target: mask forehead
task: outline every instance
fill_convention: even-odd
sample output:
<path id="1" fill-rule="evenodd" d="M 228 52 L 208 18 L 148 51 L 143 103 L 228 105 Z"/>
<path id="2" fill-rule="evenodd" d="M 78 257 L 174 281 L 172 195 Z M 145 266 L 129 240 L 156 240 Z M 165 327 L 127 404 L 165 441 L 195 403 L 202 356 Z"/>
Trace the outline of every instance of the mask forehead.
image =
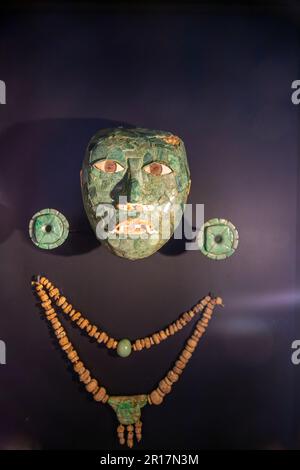
<path id="1" fill-rule="evenodd" d="M 177 137 L 176 143 L 172 143 L 172 134 L 168 132 L 158 131 L 154 131 L 143 129 L 109 129 L 105 131 L 100 131 L 92 138 L 88 148 L 87 156 L 89 164 L 101 159 L 116 159 L 121 162 L 125 162 L 127 158 L 138 158 L 143 159 L 145 163 L 155 160 L 164 160 L 169 158 L 176 164 L 177 160 L 181 160 L 187 164 L 185 150 L 183 142 Z"/>

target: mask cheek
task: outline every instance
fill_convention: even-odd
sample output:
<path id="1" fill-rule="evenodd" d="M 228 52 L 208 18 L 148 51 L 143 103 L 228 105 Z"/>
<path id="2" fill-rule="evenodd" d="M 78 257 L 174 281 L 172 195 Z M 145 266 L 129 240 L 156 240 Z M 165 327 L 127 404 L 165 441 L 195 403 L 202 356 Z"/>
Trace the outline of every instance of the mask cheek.
<path id="1" fill-rule="evenodd" d="M 170 200 L 174 187 L 174 183 L 167 184 L 167 177 L 169 181 L 172 177 L 150 176 L 144 183 L 142 193 L 146 202 L 154 204 L 162 204 Z"/>
<path id="2" fill-rule="evenodd" d="M 178 193 L 182 193 L 184 191 L 187 181 L 185 181 L 183 177 L 177 176 L 176 175 L 175 182 L 176 180 L 176 185 Z"/>
<path id="3" fill-rule="evenodd" d="M 114 181 L 113 183 L 111 176 L 110 178 L 105 175 L 100 175 L 99 172 L 95 173 L 96 170 L 92 169 L 90 172 L 87 185 L 87 191 L 88 197 L 90 201 L 93 206 L 103 203 L 112 203 L 111 192 L 114 186 Z"/>

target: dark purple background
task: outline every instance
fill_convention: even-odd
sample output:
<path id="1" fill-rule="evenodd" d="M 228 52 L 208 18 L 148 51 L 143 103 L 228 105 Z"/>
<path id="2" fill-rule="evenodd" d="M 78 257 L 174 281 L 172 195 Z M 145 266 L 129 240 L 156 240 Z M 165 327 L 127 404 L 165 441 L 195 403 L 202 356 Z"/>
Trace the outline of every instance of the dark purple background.
<path id="1" fill-rule="evenodd" d="M 89 448 L 119 449 L 115 431 L 117 422 L 111 408 L 93 403 L 69 370 L 39 313 L 30 285 L 32 274 L 43 273 L 56 283 L 85 315 L 117 337 L 142 337 L 170 322 L 211 290 L 222 296 L 227 308 L 218 311 L 180 381 L 162 406 L 144 408 L 142 449 L 269 448 L 300 447 L 300 412 L 298 404 L 300 369 L 291 364 L 291 342 L 300 337 L 297 267 L 298 173 L 298 108 L 291 103 L 291 82 L 299 78 L 299 45 L 295 15 L 214 13 L 185 10 L 108 13 L 92 7 L 76 11 L 12 12 L 1 15 L 0 46 L 0 78 L 7 84 L 7 104 L 0 106 L 0 202 L 1 216 L 0 239 L 0 338 L 7 343 L 7 366 L 0 366 L 0 448 Z M 89 137 L 101 127 L 122 124 L 170 130 L 185 140 L 192 176 L 191 203 L 205 203 L 205 219 L 218 216 L 230 219 L 239 229 L 240 245 L 236 255 L 224 262 L 212 262 L 196 251 L 181 253 L 174 241 L 161 253 L 134 263 L 113 256 L 98 245 L 85 220 L 79 188 L 79 169 Z M 111 394 L 149 393 L 169 368 L 189 332 L 185 330 L 158 347 L 123 360 L 94 345 L 67 324 L 68 330 L 84 361 Z M 54 207 L 64 213 L 74 231 L 63 247 L 49 253 L 36 249 L 29 241 L 27 227 L 31 215 L 44 207 Z"/>

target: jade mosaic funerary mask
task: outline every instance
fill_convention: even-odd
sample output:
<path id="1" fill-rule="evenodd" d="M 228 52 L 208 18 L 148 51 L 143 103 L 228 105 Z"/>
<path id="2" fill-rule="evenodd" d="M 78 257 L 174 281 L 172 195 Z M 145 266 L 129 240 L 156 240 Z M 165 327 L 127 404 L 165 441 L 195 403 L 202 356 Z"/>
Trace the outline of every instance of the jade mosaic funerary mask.
<path id="1" fill-rule="evenodd" d="M 184 145 L 181 139 L 169 132 L 136 128 L 132 129 L 114 128 L 99 131 L 90 141 L 84 158 L 81 176 L 81 183 L 84 206 L 91 225 L 98 239 L 116 255 L 133 260 L 148 257 L 161 248 L 172 235 L 181 218 L 190 188 L 190 174 Z"/>

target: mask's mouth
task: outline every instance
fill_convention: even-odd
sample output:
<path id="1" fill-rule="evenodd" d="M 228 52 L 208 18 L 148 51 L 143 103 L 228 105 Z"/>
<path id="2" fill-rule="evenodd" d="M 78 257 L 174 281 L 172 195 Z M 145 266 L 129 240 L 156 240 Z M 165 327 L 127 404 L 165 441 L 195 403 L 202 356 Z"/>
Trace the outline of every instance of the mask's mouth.
<path id="1" fill-rule="evenodd" d="M 129 203 L 127 203 L 123 204 L 119 203 L 116 207 L 120 210 L 130 212 L 150 212 L 154 210 L 155 206 L 152 204 Z"/>
<path id="2" fill-rule="evenodd" d="M 111 233 L 121 235 L 119 234 L 126 235 L 138 235 L 147 234 L 151 235 L 152 234 L 157 233 L 152 224 L 146 220 L 138 218 L 134 218 L 130 219 L 126 219 L 115 226 Z"/>

